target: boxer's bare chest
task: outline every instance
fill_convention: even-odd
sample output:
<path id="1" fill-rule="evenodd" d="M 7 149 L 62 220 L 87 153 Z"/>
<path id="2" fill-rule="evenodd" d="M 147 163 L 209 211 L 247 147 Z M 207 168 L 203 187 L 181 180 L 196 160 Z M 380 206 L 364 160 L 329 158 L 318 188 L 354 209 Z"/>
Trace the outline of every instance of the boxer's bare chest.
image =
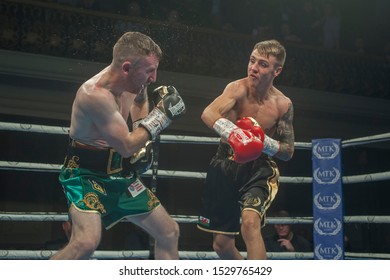
<path id="1" fill-rule="evenodd" d="M 272 99 L 271 100 L 267 100 L 263 102 L 255 102 L 252 100 L 246 100 L 242 102 L 237 110 L 237 118 L 246 117 L 251 117 L 255 119 L 260 125 L 266 133 L 274 131 L 278 122 L 280 118 L 280 111 L 277 105 L 276 100 Z"/>

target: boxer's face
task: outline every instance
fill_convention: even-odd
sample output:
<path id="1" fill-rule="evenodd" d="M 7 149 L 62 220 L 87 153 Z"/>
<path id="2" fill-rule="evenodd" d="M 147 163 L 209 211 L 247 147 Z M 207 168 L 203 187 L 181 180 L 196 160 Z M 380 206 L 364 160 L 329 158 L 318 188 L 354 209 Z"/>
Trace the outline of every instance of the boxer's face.
<path id="1" fill-rule="evenodd" d="M 265 54 L 261 54 L 255 49 L 251 54 L 249 59 L 248 68 L 248 77 L 253 81 L 258 83 L 263 82 L 272 81 L 275 77 L 279 75 L 282 69 L 282 68 L 278 63 L 275 56 L 270 55 L 266 56 Z"/>
<path id="2" fill-rule="evenodd" d="M 157 71 L 159 64 L 159 59 L 153 54 L 148 56 L 140 57 L 137 61 L 133 62 L 129 61 L 124 62 L 122 68 L 126 77 L 127 87 L 126 85 L 128 91 L 137 94 L 144 88 L 150 84 L 155 82 L 157 77 Z M 124 64 L 129 63 L 126 65 Z"/>

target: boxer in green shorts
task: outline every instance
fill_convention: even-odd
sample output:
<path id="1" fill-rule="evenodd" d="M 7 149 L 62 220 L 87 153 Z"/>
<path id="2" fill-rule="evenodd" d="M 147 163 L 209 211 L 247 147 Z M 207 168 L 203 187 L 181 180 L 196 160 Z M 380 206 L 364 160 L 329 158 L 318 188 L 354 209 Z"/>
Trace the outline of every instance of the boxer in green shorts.
<path id="1" fill-rule="evenodd" d="M 160 202 L 156 196 L 147 188 L 139 177 L 136 170 L 122 170 L 121 163 L 122 157 L 118 154 L 112 151 L 113 157 L 117 160 L 111 165 L 118 165 L 113 168 L 114 172 L 109 174 L 99 171 L 94 171 L 100 168 L 93 163 L 88 169 L 79 167 L 82 161 L 86 165 L 88 165 L 88 155 L 92 159 L 98 158 L 98 153 L 106 153 L 106 150 L 84 150 L 74 147 L 75 143 L 73 140 L 68 149 L 68 154 L 66 160 L 59 177 L 68 201 L 68 206 L 74 206 L 77 210 L 85 212 L 98 213 L 101 217 L 104 227 L 108 229 L 124 218 L 149 212 L 159 206 Z"/>
<path id="2" fill-rule="evenodd" d="M 89 259 L 100 243 L 103 227 L 107 229 L 124 218 L 145 230 L 154 240 L 154 259 L 178 259 L 178 249 L 179 227 L 152 192 L 143 184 L 138 174 L 144 171 L 139 169 L 139 164 L 151 153 L 145 152 L 158 135 L 175 120 L 185 113 L 185 104 L 174 86 L 159 86 L 148 95 L 147 87 L 156 81 L 157 71 L 162 54 L 160 47 L 148 36 L 138 32 L 125 32 L 114 45 L 111 64 L 83 83 L 78 90 L 73 101 L 69 134 L 70 140 L 65 161 L 59 177 L 68 202 L 72 230 L 69 242 L 64 248 L 53 255 L 51 259 Z"/>

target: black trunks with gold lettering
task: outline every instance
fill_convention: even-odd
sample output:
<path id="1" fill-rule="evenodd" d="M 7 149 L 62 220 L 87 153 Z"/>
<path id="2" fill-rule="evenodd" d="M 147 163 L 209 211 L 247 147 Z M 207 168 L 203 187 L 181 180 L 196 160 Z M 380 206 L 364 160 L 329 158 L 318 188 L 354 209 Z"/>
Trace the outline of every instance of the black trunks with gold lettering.
<path id="1" fill-rule="evenodd" d="M 198 218 L 198 228 L 202 230 L 215 233 L 230 234 L 238 234 L 240 229 L 240 223 L 241 211 L 253 211 L 259 215 L 261 220 L 261 225 L 264 227 L 266 211 L 271 204 L 278 190 L 279 182 L 279 171 L 275 162 L 265 154 L 261 155 L 258 159 L 242 164 L 237 163 L 231 160 L 232 150 L 228 144 L 221 142 L 219 146 L 216 154 L 212 159 L 208 168 L 206 181 L 201 200 L 200 216 Z"/>

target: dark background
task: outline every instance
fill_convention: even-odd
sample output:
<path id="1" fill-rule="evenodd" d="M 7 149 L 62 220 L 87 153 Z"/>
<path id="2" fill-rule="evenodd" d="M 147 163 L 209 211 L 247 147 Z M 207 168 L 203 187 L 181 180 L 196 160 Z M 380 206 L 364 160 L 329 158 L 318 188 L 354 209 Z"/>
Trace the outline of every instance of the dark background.
<path id="1" fill-rule="evenodd" d="M 275 37 L 287 45 L 288 55 L 285 71 L 277 82 L 281 86 L 310 89 L 326 94 L 330 92 L 348 97 L 351 104 L 357 96 L 383 103 L 389 100 L 389 65 L 387 45 L 389 41 L 388 1 L 333 1 L 341 20 L 340 49 L 325 49 L 319 35 L 311 42 L 291 42 L 282 37 L 278 29 L 284 20 L 296 28 L 303 1 L 220 1 L 221 16 L 217 24 L 213 17 L 211 1 L 137 1 L 141 9 L 141 15 L 126 15 L 128 1 L 110 1 L 112 9 L 106 9 L 107 2 L 96 1 L 95 6 L 86 7 L 79 1 L 0 1 L 0 18 L 3 26 L 0 49 L 7 51 L 43 55 L 105 63 L 110 62 L 110 48 L 119 31 L 112 29 L 113 22 L 123 21 L 133 25 L 134 29 L 145 28 L 145 32 L 157 39 L 167 55 L 160 65 L 161 70 L 194 75 L 207 75 L 219 82 L 218 78 L 238 78 L 245 74 L 248 53 L 254 41 L 268 37 L 253 38 L 252 32 L 266 12 Z M 66 212 L 66 201 L 55 172 L 35 172 L 0 170 L 0 212 Z M 60 164 L 63 160 L 68 139 L 63 135 L 42 134 L 0 131 L 1 161 L 37 162 Z M 0 249 L 52 249 L 64 240 L 60 222 L 2 222 L 0 224 Z M 345 215 L 390 215 L 388 180 L 370 183 L 348 184 L 343 186 Z M 157 182 L 157 195 L 171 215 L 197 215 L 204 182 L 200 179 L 183 179 L 159 178 Z M 205 171 L 209 161 L 216 149 L 215 145 L 160 144 L 159 170 Z M 390 170 L 390 144 L 385 143 L 380 146 L 371 144 L 343 149 L 342 165 L 345 176 Z M 345 232 L 351 243 L 350 252 L 390 253 L 390 224 L 345 224 Z M 287 210 L 294 216 L 312 216 L 312 189 L 310 184 L 292 184 L 282 183 L 277 197 L 268 214 L 281 209 Z M 99 249 L 108 250 L 148 249 L 148 239 L 145 233 L 128 223 L 121 223 L 105 232 Z M 0 84 L 51 90 L 60 89 L 71 93 L 65 106 L 70 110 L 72 97 L 80 83 L 73 81 L 54 81 L 18 76 L 9 69 L 0 73 Z M 211 250 L 211 236 L 196 229 L 194 224 L 181 224 L 180 250 Z M 0 112 L 0 120 L 5 122 L 30 123 L 60 126 L 69 126 L 69 118 L 65 115 L 42 116 L 14 113 L 5 110 Z M 297 176 L 312 177 L 310 150 L 297 150 L 292 161 L 279 163 L 282 176 Z M 189 125 L 167 129 L 166 134 L 209 136 L 216 137 L 214 133 L 203 126 L 197 118 Z M 361 118 L 342 116 L 356 127 L 359 121 L 370 123 L 374 129 L 376 125 L 386 126 L 388 119 L 375 117 L 364 120 L 363 110 Z M 64 41 L 58 46 L 49 49 L 48 29 L 51 25 L 59 28 L 55 33 Z M 214 96 L 199 101 L 194 97 L 192 105 L 198 114 Z M 311 240 L 311 225 L 297 225 L 296 230 Z M 365 44 L 364 53 L 358 53 L 354 44 L 356 37 L 363 37 Z M 79 36 L 87 48 L 72 49 L 70 40 Z M 324 1 L 311 1 L 315 6 L 316 19 L 320 19 Z M 107 42 L 108 48 L 99 53 L 93 46 L 98 40 Z M 297 110 L 296 116 L 309 120 L 315 113 Z M 171 10 L 178 10 L 180 22 L 168 21 Z M 331 119 L 337 125 L 337 116 L 325 112 L 320 116 L 324 121 Z M 308 135 L 297 134 L 297 141 L 311 141 Z M 26 40 L 31 31 L 37 32 L 39 39 Z M 325 135 L 320 125 L 312 137 Z M 11 41 L 6 35 L 7 26 L 14 31 Z M 272 233 L 272 226 L 267 226 L 264 231 L 266 235 Z M 362 136 L 370 134 L 363 130 L 353 132 Z M 239 250 L 244 250 L 242 242 L 238 236 Z M 336 132 L 326 131 L 328 135 L 337 137 Z M 150 177 L 144 177 L 145 182 L 150 185 Z M 19 107 L 23 106 L 25 100 L 19 100 Z M 96 26 L 104 27 L 96 32 Z M 318 72 L 323 79 L 316 78 Z M 1 99 L 4 104 L 9 100 Z"/>

